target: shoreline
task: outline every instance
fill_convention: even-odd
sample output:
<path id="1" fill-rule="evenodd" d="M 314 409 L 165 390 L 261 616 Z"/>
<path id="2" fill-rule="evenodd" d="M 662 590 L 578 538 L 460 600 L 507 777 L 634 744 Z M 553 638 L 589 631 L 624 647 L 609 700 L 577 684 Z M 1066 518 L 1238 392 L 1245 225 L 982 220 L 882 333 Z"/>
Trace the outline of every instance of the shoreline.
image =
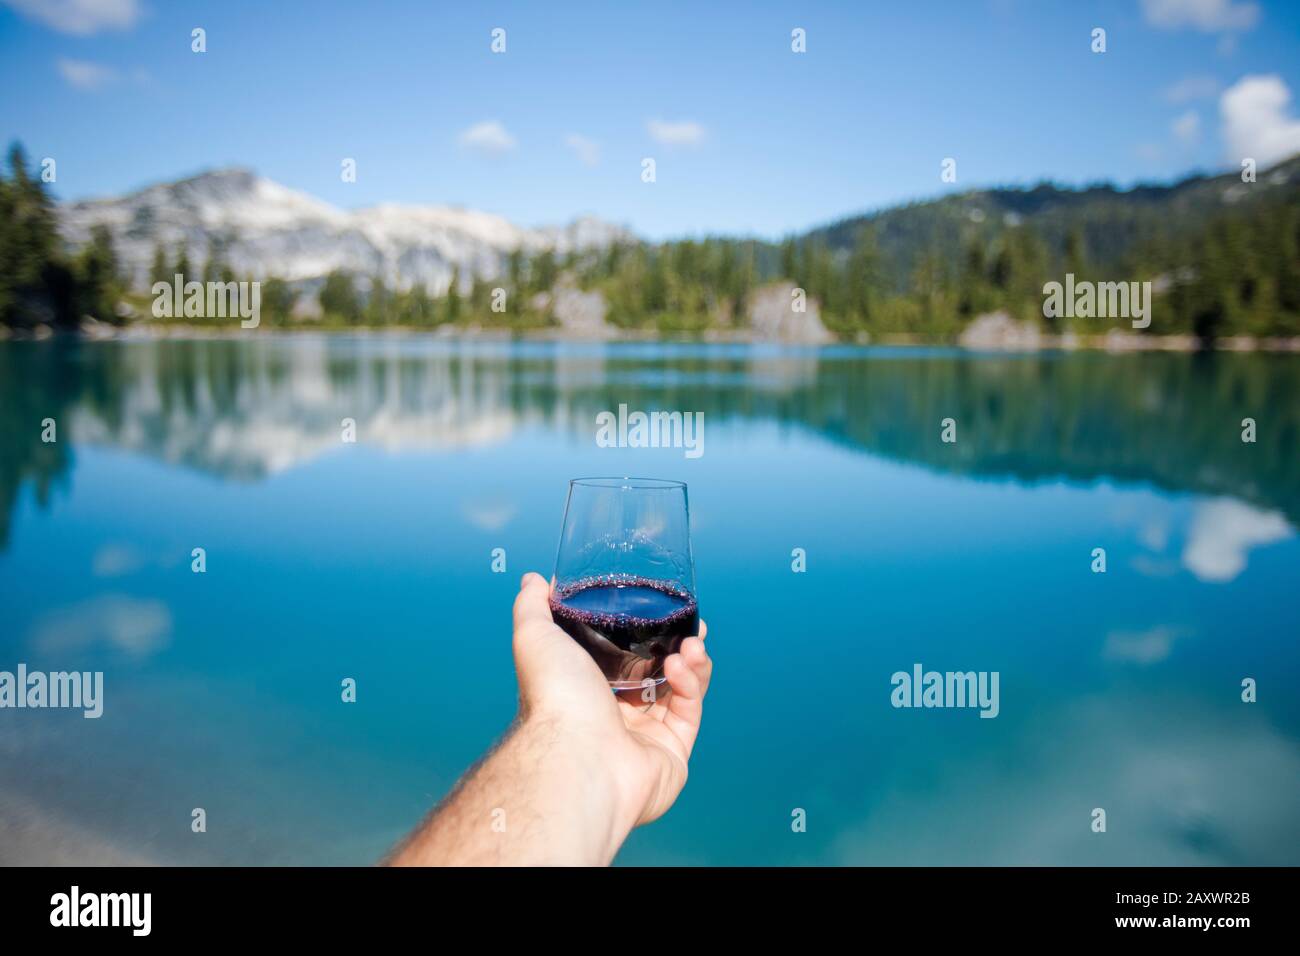
<path id="1" fill-rule="evenodd" d="M 1023 354 L 1056 351 L 1091 351 L 1111 353 L 1148 352 L 1260 352 L 1272 354 L 1300 353 L 1300 336 L 1225 336 L 1207 347 L 1192 335 L 1146 335 L 1117 330 L 1096 336 L 1040 335 L 1032 342 L 1010 340 L 970 343 L 932 339 L 903 332 L 834 342 L 810 342 L 762 337 L 739 331 L 715 330 L 692 336 L 671 337 L 647 332 L 624 331 L 600 335 L 575 335 L 568 329 L 511 330 L 477 326 L 441 327 L 394 326 L 310 327 L 303 325 L 248 329 L 194 324 L 144 323 L 116 326 L 89 320 L 78 329 L 58 330 L 44 324 L 30 329 L 0 328 L 0 341 L 42 341 L 52 339 L 151 341 L 170 339 L 230 339 L 261 335 L 272 336 L 325 335 L 431 339 L 443 341 L 488 342 L 530 341 L 569 344 L 714 344 L 806 349 L 854 347 L 950 348 L 974 354 L 985 353 Z"/>

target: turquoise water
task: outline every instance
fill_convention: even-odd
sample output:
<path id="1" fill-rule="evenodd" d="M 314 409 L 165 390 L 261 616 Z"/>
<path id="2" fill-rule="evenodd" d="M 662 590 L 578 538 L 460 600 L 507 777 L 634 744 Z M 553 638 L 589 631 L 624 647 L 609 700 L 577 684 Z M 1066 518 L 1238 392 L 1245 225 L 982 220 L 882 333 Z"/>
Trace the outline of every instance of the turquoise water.
<path id="1" fill-rule="evenodd" d="M 667 818 L 633 835 L 620 862 L 697 864 L 946 863 L 1300 863 L 1300 720 L 1296 593 L 1300 578 L 1300 358 L 1252 355 L 974 356 L 942 350 L 456 343 L 413 337 L 259 337 L 241 340 L 0 344 L 0 668 L 103 670 L 104 717 L 91 721 L 72 711 L 0 709 L 0 862 L 132 859 L 192 863 L 371 863 L 439 798 L 509 722 L 515 697 L 509 645 L 510 603 L 523 570 L 551 571 L 569 477 L 643 474 L 689 482 L 698 591 L 717 670 L 687 788 Z M 596 415 L 624 403 L 632 409 L 704 412 L 704 451 L 596 447 Z M 892 708 L 892 673 L 925 669 L 999 672 L 1000 710 Z M 191 808 L 207 810 L 207 833 L 191 833 Z M 357 703 L 341 702 L 340 680 L 357 681 Z M 190 572 L 194 547 L 206 549 L 207 573 Z M 505 548 L 508 573 L 492 573 L 492 549 Z M 57 421 L 57 443 L 40 442 L 44 418 Z M 1257 420 L 1257 442 L 1240 441 L 1244 417 Z M 1245 677 L 1257 680 L 1258 702 L 1240 700 Z M 1107 832 L 1090 831 L 1095 807 L 1107 810 Z M 341 419 L 356 420 L 356 443 L 341 441 Z M 945 417 L 956 420 L 957 442 L 939 440 Z M 1106 549 L 1107 573 L 1092 573 L 1094 548 Z M 793 549 L 806 551 L 806 572 L 791 571 Z M 806 811 L 806 833 L 791 830 L 795 810 Z"/>

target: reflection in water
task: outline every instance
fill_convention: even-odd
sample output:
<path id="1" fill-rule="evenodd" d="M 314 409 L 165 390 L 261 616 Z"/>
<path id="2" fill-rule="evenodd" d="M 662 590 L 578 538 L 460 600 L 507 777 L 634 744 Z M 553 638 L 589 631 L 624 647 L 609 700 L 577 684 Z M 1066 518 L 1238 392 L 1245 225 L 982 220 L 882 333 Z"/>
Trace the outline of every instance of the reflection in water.
<path id="1" fill-rule="evenodd" d="M 106 594 L 81 603 L 52 611 L 36 622 L 30 642 L 32 650 L 65 661 L 75 661 L 77 657 L 97 644 L 102 644 L 113 650 L 134 656 L 145 656 L 163 647 L 169 638 L 172 627 L 172 616 L 167 606 L 159 600 L 142 600 L 119 594 Z"/>
<path id="2" fill-rule="evenodd" d="M 0 712 L 0 863 L 141 860 L 217 863 L 371 863 L 499 733 L 515 692 L 502 633 L 518 572 L 553 559 L 566 477 L 662 467 L 691 481 L 701 600 L 720 666 L 696 765 L 681 805 L 624 851 L 630 862 L 1297 863 L 1300 714 L 1279 690 L 1300 680 L 1292 632 L 1294 571 L 1300 558 L 1300 359 L 1271 355 L 1079 354 L 972 356 L 944 350 L 452 343 L 400 336 L 255 337 L 235 340 L 0 343 L 0 670 L 15 663 L 105 671 L 106 709 L 99 721 L 62 713 Z M 699 461 L 594 446 L 596 415 L 619 407 L 704 412 L 709 453 Z M 1001 672 L 999 717 L 890 708 L 890 674 L 920 661 L 928 667 Z M 200 804 L 222 825 L 222 840 L 191 840 L 188 812 Z M 358 676 L 362 705 L 339 704 L 340 677 Z M 806 807 L 815 825 L 797 837 L 788 830 L 791 807 Z M 1089 553 L 1101 544 L 1111 552 L 1107 574 L 1091 574 Z M 511 574 L 491 574 L 487 555 L 507 547 Z M 190 573 L 192 546 L 209 548 L 208 573 Z M 1111 832 L 1091 834 L 1089 812 L 1107 808 Z M 790 548 L 807 548 L 808 573 L 791 574 Z M 1259 702 L 1240 701 L 1242 677 L 1259 679 Z M 956 445 L 939 441 L 941 419 L 960 423 Z M 1256 419 L 1258 442 L 1241 442 L 1241 419 Z M 357 446 L 341 445 L 343 420 L 355 420 Z M 40 441 L 45 418 L 57 421 L 58 442 Z"/>
<path id="3" fill-rule="evenodd" d="M 462 514 L 471 525 L 483 531 L 490 532 L 499 531 L 508 525 L 515 514 L 515 505 L 503 497 L 499 498 L 476 497 L 462 504 Z"/>
<path id="4" fill-rule="evenodd" d="M 1252 548 L 1289 538 L 1293 532 L 1285 518 L 1277 512 L 1263 512 L 1237 501 L 1225 498 L 1202 503 L 1197 506 L 1187 543 L 1182 554 L 1183 564 L 1199 579 L 1205 581 L 1228 581 L 1239 575 L 1246 565 L 1247 554 Z"/>
<path id="5" fill-rule="evenodd" d="M 1300 817 L 1294 809 L 1294 782 L 1300 779 L 1300 750 L 1265 724 L 1244 717 L 1227 722 L 1207 719 L 1202 709 L 1185 700 L 1168 701 L 1157 716 L 1134 708 L 1130 702 L 1083 698 L 1058 714 L 1040 713 L 1043 725 L 1026 732 L 1016 753 L 1009 758 L 980 750 L 957 757 L 947 772 L 962 784 L 959 801 L 950 793 L 914 788 L 888 794 L 864 822 L 837 838 L 838 862 L 862 865 L 1056 865 L 1065 859 L 1075 865 L 1293 865 L 1300 840 Z M 1097 806 L 1107 810 L 1107 832 L 1091 831 L 1091 810 Z M 1060 740 L 1071 742 L 1071 760 L 1059 759 Z"/>
<path id="6" fill-rule="evenodd" d="M 1105 656 L 1109 659 L 1130 662 L 1142 665 L 1160 662 L 1169 657 L 1176 639 L 1183 636 L 1183 632 L 1165 625 L 1160 625 L 1138 633 L 1117 631 L 1107 635 L 1104 651 Z"/>
<path id="7" fill-rule="evenodd" d="M 956 353 L 836 349 L 790 353 L 767 349 L 642 346 L 460 345 L 391 338 L 353 340 L 300 337 L 275 339 L 112 343 L 0 343 L 0 406 L 6 439 L 0 460 L 0 543 L 7 537 L 8 515 L 21 480 L 31 479 L 42 502 L 66 467 L 72 442 L 111 445 L 234 479 L 258 479 L 338 448 L 342 419 L 356 420 L 358 441 L 398 451 L 491 445 L 534 423 L 583 435 L 593 430 L 596 413 L 627 403 L 631 408 L 703 411 L 709 424 L 739 421 L 804 429 L 856 450 L 945 471 L 1035 481 L 1054 479 L 1152 484 L 1164 489 L 1227 495 L 1281 516 L 1208 505 L 1183 561 L 1210 581 L 1233 571 L 1233 557 L 1214 565 L 1204 547 L 1230 554 L 1273 539 L 1300 520 L 1300 363 L 1290 356 L 1147 354 L 1112 356 L 1089 353 L 970 358 Z M 934 440 L 945 416 L 959 421 L 961 441 L 951 446 Z M 38 425 L 47 415 L 60 423 L 60 442 L 42 444 Z M 1240 421 L 1250 416 L 1259 423 L 1256 443 L 1242 443 Z"/>
<path id="8" fill-rule="evenodd" d="M 144 564 L 143 558 L 131 545 L 123 543 L 108 543 L 99 548 L 93 559 L 92 572 L 95 576 L 108 578 L 128 575 L 137 570 Z"/>

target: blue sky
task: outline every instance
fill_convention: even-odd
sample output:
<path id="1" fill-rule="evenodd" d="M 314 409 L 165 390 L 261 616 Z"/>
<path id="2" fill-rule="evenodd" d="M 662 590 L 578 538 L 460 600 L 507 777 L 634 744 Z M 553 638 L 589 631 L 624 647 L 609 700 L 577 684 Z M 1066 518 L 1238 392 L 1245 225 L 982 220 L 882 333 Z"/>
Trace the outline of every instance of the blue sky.
<path id="1" fill-rule="evenodd" d="M 524 225 L 562 222 L 585 212 L 628 225 L 649 238 L 710 233 L 781 235 L 860 211 L 974 186 L 1014 183 L 1167 180 L 1190 171 L 1235 167 L 1243 150 L 1273 155 L 1300 149 L 1300 3 L 1256 0 L 1105 0 L 1089 3 L 995 0 L 937 3 L 503 3 L 94 0 L 0 0 L 0 136 L 22 140 L 32 158 L 56 158 L 60 199 L 110 195 L 217 166 L 237 164 L 346 208 L 385 202 L 453 204 L 496 212 Z M 190 52 L 193 27 L 207 30 L 207 53 Z M 791 29 L 806 29 L 807 53 L 791 53 Z M 940 182 L 945 157 L 957 159 L 957 184 Z M 506 29 L 506 53 L 491 53 L 491 30 Z M 1093 27 L 1106 29 L 1106 53 L 1090 51 Z M 340 162 L 357 160 L 357 182 L 341 182 Z M 644 157 L 656 159 L 657 182 L 640 181 Z"/>

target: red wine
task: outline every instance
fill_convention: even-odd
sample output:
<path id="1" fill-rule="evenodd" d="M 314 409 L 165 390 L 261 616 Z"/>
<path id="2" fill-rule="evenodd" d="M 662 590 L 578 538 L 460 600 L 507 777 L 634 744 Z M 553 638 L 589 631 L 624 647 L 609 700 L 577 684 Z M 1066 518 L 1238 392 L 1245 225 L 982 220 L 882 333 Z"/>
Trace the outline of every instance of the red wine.
<path id="1" fill-rule="evenodd" d="M 694 596 L 671 582 L 619 575 L 605 575 L 572 582 L 554 590 L 549 602 L 555 622 L 590 653 L 616 691 L 640 690 L 647 685 L 663 682 L 663 661 L 678 649 L 683 638 L 698 633 L 698 607 Z"/>

